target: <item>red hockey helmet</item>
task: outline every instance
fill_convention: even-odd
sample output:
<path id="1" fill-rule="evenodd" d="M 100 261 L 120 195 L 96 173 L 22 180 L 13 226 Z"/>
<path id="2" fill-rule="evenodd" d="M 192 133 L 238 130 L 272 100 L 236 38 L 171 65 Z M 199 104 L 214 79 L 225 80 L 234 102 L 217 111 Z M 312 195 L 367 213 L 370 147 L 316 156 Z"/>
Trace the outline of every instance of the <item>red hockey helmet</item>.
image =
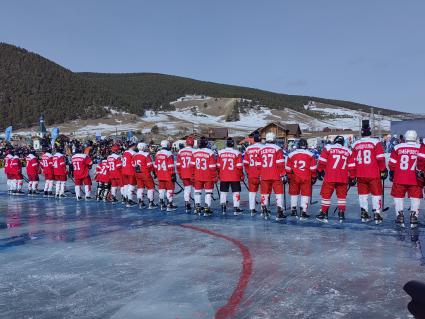
<path id="1" fill-rule="evenodd" d="M 194 145 L 194 138 L 190 136 L 186 138 L 186 146 L 190 146 L 193 147 Z"/>

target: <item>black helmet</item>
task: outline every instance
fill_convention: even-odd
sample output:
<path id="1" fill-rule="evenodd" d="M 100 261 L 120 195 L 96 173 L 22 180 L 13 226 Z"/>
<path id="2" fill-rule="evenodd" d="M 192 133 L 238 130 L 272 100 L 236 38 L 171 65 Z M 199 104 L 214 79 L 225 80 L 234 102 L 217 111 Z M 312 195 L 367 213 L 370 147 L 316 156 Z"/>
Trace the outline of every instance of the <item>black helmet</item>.
<path id="1" fill-rule="evenodd" d="M 253 134 L 254 143 L 255 142 L 257 143 L 261 141 L 261 136 L 259 132 L 257 131 L 256 130 Z"/>
<path id="2" fill-rule="evenodd" d="M 367 136 L 371 136 L 372 134 L 371 129 L 369 123 L 365 123 L 367 122 L 363 123 L 361 131 L 361 135 L 362 137 Z"/>
<path id="3" fill-rule="evenodd" d="M 308 148 L 308 144 L 306 139 L 301 138 L 298 143 L 298 148 L 302 149 L 306 149 Z"/>
<path id="4" fill-rule="evenodd" d="M 233 139 L 229 137 L 226 142 L 226 146 L 232 148 L 234 147 L 234 141 Z"/>
<path id="5" fill-rule="evenodd" d="M 207 148 L 208 146 L 208 142 L 207 140 L 203 135 L 200 139 L 199 144 L 199 148 Z"/>
<path id="6" fill-rule="evenodd" d="M 335 137 L 333 143 L 334 144 L 339 144 L 343 146 L 345 143 L 344 137 L 339 135 Z"/>

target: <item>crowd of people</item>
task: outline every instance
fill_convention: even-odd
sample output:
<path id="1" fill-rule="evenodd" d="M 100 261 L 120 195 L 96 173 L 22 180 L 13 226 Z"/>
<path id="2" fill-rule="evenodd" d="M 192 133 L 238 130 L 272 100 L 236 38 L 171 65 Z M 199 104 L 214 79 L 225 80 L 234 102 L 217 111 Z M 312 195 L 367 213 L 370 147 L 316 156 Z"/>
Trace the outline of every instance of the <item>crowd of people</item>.
<path id="1" fill-rule="evenodd" d="M 162 141 L 159 149 L 154 155 L 148 144 L 109 140 L 83 144 L 76 140 L 55 144 L 53 149 L 44 144 L 41 158 L 33 149 L 27 148 L 25 155 L 26 177 L 24 177 L 20 150 L 10 147 L 5 150 L 5 168 L 9 195 L 22 195 L 24 178 L 28 184 L 28 195 L 33 196 L 39 194 L 39 174 L 44 175 L 43 196 L 61 198 L 66 197 L 66 181 L 71 178 L 75 185 L 75 196 L 77 200 L 92 200 L 92 181 L 90 172 L 94 164 L 93 157 L 97 160 L 94 177 L 97 184 L 95 200 L 116 203 L 121 200 L 127 207 L 135 206 L 172 211 L 177 208 L 174 200 L 176 184 L 183 193 L 186 212 L 207 216 L 213 214 L 212 204 L 214 187 L 218 189 L 221 214 L 227 214 L 228 193 L 232 191 L 233 215 L 239 215 L 243 212 L 240 206 L 242 182 L 248 189 L 249 212 L 253 216 L 257 214 L 257 194 L 260 193 L 259 213 L 267 220 L 271 215 L 270 208 L 271 194 L 275 193 L 276 207 L 276 220 L 284 220 L 288 215 L 304 220 L 310 218 L 308 210 L 313 186 L 317 180 L 321 180 L 321 209 L 316 219 L 322 222 L 328 222 L 332 194 L 336 193 L 339 222 L 345 221 L 346 199 L 349 188 L 357 185 L 361 211 L 359 215 L 362 222 L 374 221 L 377 225 L 382 223 L 382 199 L 384 182 L 388 177 L 392 183 L 391 194 L 394 200 L 397 224 L 404 226 L 404 198 L 407 194 L 411 201 L 410 226 L 417 227 L 420 201 L 423 196 L 425 161 L 425 146 L 419 143 L 416 131 L 410 130 L 404 135 L 405 141 L 394 146 L 387 166 L 383 145 L 378 139 L 372 138 L 369 125 L 362 128 L 362 137 L 347 148 L 344 136 L 338 136 L 329 144 L 324 145 L 319 157 L 309 150 L 306 139 L 299 139 L 296 148 L 286 153 L 277 143 L 274 133 L 267 133 L 263 141 L 257 131 L 253 135 L 253 143 L 241 152 L 236 147 L 233 138 L 227 138 L 225 149 L 213 151 L 207 139 L 203 137 L 198 140 L 196 149 L 194 139 L 190 136 L 177 152 L 173 152 L 170 140 Z M 284 203 L 285 189 L 288 184 L 290 207 L 288 212 Z M 155 191 L 158 191 L 159 205 L 155 202 Z M 369 210 L 369 196 L 371 196 L 372 211 Z"/>

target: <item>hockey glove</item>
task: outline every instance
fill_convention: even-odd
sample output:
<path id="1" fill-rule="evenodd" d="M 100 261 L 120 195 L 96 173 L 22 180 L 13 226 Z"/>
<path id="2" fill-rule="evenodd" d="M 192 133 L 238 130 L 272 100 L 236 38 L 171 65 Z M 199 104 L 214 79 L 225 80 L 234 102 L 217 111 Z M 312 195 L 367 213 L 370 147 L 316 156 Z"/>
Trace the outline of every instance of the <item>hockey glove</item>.
<path id="1" fill-rule="evenodd" d="M 381 181 L 382 180 L 386 180 L 388 176 L 388 170 L 386 169 L 380 172 Z"/>
<path id="2" fill-rule="evenodd" d="M 424 183 L 425 181 L 425 173 L 424 171 L 416 170 L 416 176 L 418 181 L 422 183 Z"/>
<path id="3" fill-rule="evenodd" d="M 141 169 L 140 165 L 136 165 L 135 168 L 135 172 L 137 173 L 141 173 Z"/>
<path id="4" fill-rule="evenodd" d="M 154 179 L 158 178 L 157 177 L 156 173 L 155 172 L 154 170 L 152 173 Z"/>
<path id="5" fill-rule="evenodd" d="M 173 183 L 175 183 L 177 179 L 176 178 L 176 174 L 172 174 L 171 179 Z"/>
<path id="6" fill-rule="evenodd" d="M 350 177 L 349 180 L 349 185 L 352 187 L 356 185 L 357 183 L 357 179 L 355 177 L 353 178 Z"/>
<path id="7" fill-rule="evenodd" d="M 281 180 L 283 184 L 287 184 L 288 182 L 288 176 L 287 175 L 283 175 L 282 177 L 281 175 Z"/>
<path id="8" fill-rule="evenodd" d="M 394 171 L 389 171 L 389 178 L 390 182 L 393 182 L 394 178 Z"/>
<path id="9" fill-rule="evenodd" d="M 312 177 L 311 180 L 311 184 L 314 185 L 317 181 L 317 177 L 315 176 L 316 177 Z"/>
<path id="10" fill-rule="evenodd" d="M 323 181 L 325 175 L 325 171 L 319 171 L 318 170 L 317 175 L 318 180 Z"/>

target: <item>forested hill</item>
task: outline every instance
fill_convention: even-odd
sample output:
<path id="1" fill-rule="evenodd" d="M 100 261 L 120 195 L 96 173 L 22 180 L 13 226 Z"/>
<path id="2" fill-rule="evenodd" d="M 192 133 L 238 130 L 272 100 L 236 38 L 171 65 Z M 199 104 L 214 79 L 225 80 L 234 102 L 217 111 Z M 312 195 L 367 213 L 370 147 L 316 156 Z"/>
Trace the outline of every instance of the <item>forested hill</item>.
<path id="1" fill-rule="evenodd" d="M 160 108 L 167 109 L 171 108 L 169 102 L 187 94 L 201 94 L 216 97 L 233 97 L 251 99 L 272 108 L 282 108 L 286 107 L 302 112 L 306 112 L 302 106 L 310 100 L 352 109 L 369 111 L 370 106 L 351 102 L 318 98 L 314 97 L 279 94 L 251 88 L 200 81 L 176 76 L 148 73 L 108 74 L 94 73 L 75 73 L 41 56 L 9 44 L 0 43 L 0 129 L 12 124 L 15 128 L 27 127 L 36 124 L 41 113 L 45 115 L 46 124 L 62 123 L 74 119 L 98 118 L 106 114 L 105 106 L 109 106 L 136 114 L 142 114 L 145 108 Z M 396 114 L 400 112 L 383 109 L 377 109 L 384 115 Z"/>
<path id="2" fill-rule="evenodd" d="M 297 111 L 307 113 L 303 106 L 311 100 L 355 110 L 370 112 L 371 106 L 347 101 L 328 99 L 306 96 L 281 94 L 257 89 L 239 86 L 222 84 L 197 80 L 176 76 L 153 73 L 127 73 L 119 74 L 97 73 L 79 73 L 83 78 L 92 80 L 96 84 L 100 84 L 110 90 L 121 102 L 128 109 L 135 113 L 139 110 L 141 106 L 158 106 L 162 105 L 167 109 L 169 102 L 187 94 L 197 94 L 215 97 L 240 97 L 260 102 L 260 103 L 272 108 L 281 109 L 287 107 Z M 378 111 L 383 115 L 399 114 L 402 112 L 380 108 L 374 108 Z"/>

